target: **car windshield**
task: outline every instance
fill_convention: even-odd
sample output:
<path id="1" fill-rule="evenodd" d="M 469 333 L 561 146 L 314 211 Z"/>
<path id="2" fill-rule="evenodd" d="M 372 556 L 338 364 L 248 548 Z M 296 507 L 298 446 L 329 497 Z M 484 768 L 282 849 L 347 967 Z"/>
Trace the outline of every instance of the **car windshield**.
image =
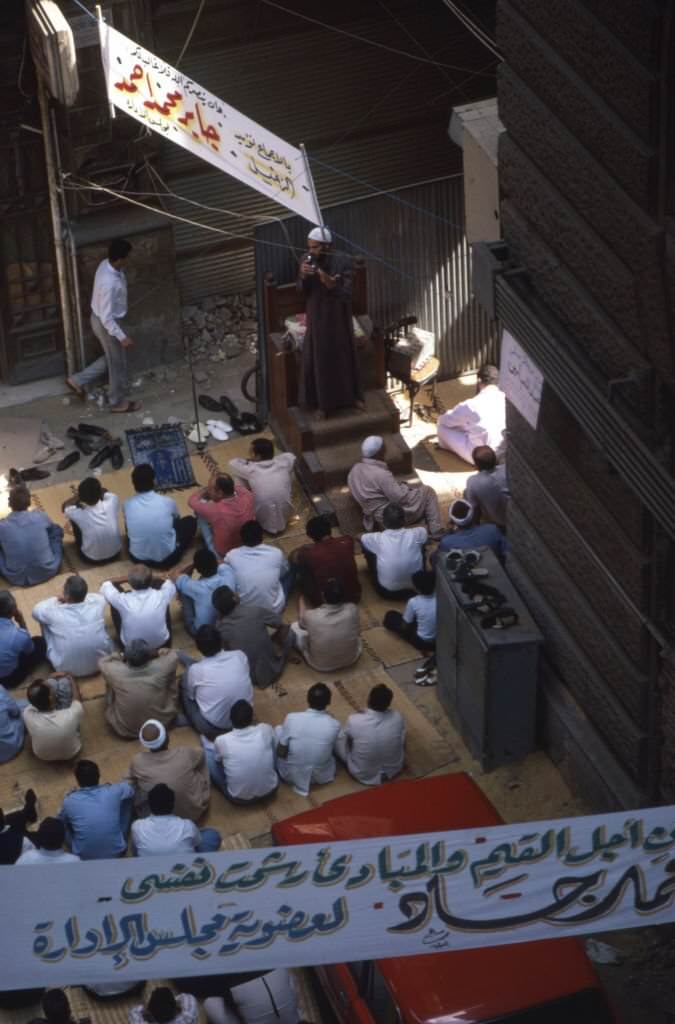
<path id="1" fill-rule="evenodd" d="M 491 1019 L 484 1024 L 568 1024 L 572 1021 L 576 1024 L 613 1024 L 614 1018 L 602 993 L 595 989 L 587 989 L 564 998 Z"/>

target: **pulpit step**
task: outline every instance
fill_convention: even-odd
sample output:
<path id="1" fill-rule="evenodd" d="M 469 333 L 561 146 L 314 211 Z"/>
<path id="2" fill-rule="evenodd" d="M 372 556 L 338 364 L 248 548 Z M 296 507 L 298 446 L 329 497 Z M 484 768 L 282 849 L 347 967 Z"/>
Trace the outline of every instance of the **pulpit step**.
<path id="1" fill-rule="evenodd" d="M 362 432 L 357 439 L 344 441 L 334 444 L 323 444 L 312 450 L 302 452 L 299 456 L 299 471 L 313 491 L 322 491 L 341 485 L 346 485 L 347 476 L 350 469 L 361 457 L 361 443 L 366 434 Z M 395 475 L 404 475 L 412 472 L 412 453 L 399 433 L 368 430 L 368 433 L 381 433 L 385 443 L 387 465 Z"/>

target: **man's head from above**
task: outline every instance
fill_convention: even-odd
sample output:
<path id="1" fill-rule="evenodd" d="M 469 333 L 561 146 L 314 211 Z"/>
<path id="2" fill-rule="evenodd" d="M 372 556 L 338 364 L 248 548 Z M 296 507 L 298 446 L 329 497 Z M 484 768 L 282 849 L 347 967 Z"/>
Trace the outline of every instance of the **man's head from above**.
<path id="1" fill-rule="evenodd" d="M 490 471 L 496 468 L 497 462 L 497 458 L 495 452 L 490 446 L 482 445 L 473 449 L 472 454 L 472 459 L 476 468 L 480 471 L 485 470 Z"/>
<path id="2" fill-rule="evenodd" d="M 242 729 L 247 728 L 253 723 L 253 709 L 250 703 L 243 699 L 238 699 L 232 706 L 230 712 L 230 718 L 233 729 Z"/>
<path id="3" fill-rule="evenodd" d="M 68 999 L 65 993 L 60 989 L 49 989 L 43 995 L 41 1001 L 42 1008 L 45 1019 L 49 1024 L 68 1024 L 72 1019 L 72 1013 Z"/>
<path id="4" fill-rule="evenodd" d="M 212 604 L 220 616 L 227 616 L 236 608 L 239 602 L 236 593 L 230 588 L 226 586 L 216 588 L 212 595 Z"/>
<path id="5" fill-rule="evenodd" d="M 78 484 L 78 498 L 84 504 L 90 506 L 94 506 L 103 498 L 103 489 L 99 480 L 94 477 L 87 477 Z"/>
<path id="6" fill-rule="evenodd" d="M 216 501 L 230 498 L 234 495 L 235 489 L 233 478 L 227 474 L 219 474 L 213 478 L 210 489 L 213 497 Z"/>
<path id="7" fill-rule="evenodd" d="M 173 814 L 175 806 L 175 793 L 173 789 L 164 783 L 158 783 L 149 790 L 148 797 L 148 804 L 152 815 L 168 815 Z"/>
<path id="8" fill-rule="evenodd" d="M 111 240 L 108 250 L 108 259 L 111 265 L 118 269 L 122 269 L 127 261 L 132 249 L 132 245 L 125 239 L 120 238 Z"/>
<path id="9" fill-rule="evenodd" d="M 384 529 L 391 530 L 397 530 L 405 527 L 405 513 L 401 505 L 396 503 L 390 503 L 384 509 L 382 515 L 382 522 Z"/>
<path id="10" fill-rule="evenodd" d="M 145 1020 L 152 1024 L 168 1024 L 175 1019 L 179 1012 L 179 1007 L 173 992 L 169 987 L 157 987 L 151 994 L 148 1000 L 144 1014 Z"/>
<path id="11" fill-rule="evenodd" d="M 31 706 L 37 710 L 43 712 L 51 710 L 53 703 L 53 691 L 43 679 L 35 679 L 29 686 L 27 692 L 27 698 Z"/>
<path id="12" fill-rule="evenodd" d="M 15 614 L 17 607 L 15 599 L 11 592 L 3 589 L 0 593 L 0 618 L 11 619 Z"/>
<path id="13" fill-rule="evenodd" d="M 31 496 L 29 490 L 24 486 L 16 486 L 10 490 L 8 498 L 8 503 L 11 510 L 15 512 L 28 510 L 31 503 Z"/>
<path id="14" fill-rule="evenodd" d="M 155 485 L 155 472 L 153 466 L 148 463 L 143 463 L 134 467 L 131 474 L 132 483 L 137 493 L 146 493 L 152 491 Z"/>
<path id="15" fill-rule="evenodd" d="M 143 725 L 139 731 L 139 740 L 144 749 L 154 752 L 168 747 L 169 740 L 168 733 L 164 725 L 158 719 L 149 719 Z"/>
<path id="16" fill-rule="evenodd" d="M 153 649 L 143 638 L 134 638 L 126 647 L 124 652 L 126 664 L 133 668 L 140 668 L 148 664 L 153 657 L 154 653 Z"/>
<path id="17" fill-rule="evenodd" d="M 474 507 L 468 502 L 463 499 L 456 499 L 449 505 L 449 520 L 458 527 L 466 527 L 472 524 L 475 512 Z"/>
<path id="18" fill-rule="evenodd" d="M 310 517 L 306 524 L 306 533 L 309 538 L 315 542 L 318 542 L 326 538 L 331 536 L 331 525 L 327 516 L 323 515 Z"/>
<path id="19" fill-rule="evenodd" d="M 419 570 L 413 573 L 411 579 L 414 587 L 419 594 L 425 596 L 431 596 L 435 590 L 436 583 L 435 572 L 427 570 Z"/>
<path id="20" fill-rule="evenodd" d="M 274 455 L 274 442 L 267 438 L 256 438 L 251 442 L 250 449 L 251 459 L 255 461 L 268 461 L 273 459 Z"/>
<path id="21" fill-rule="evenodd" d="M 345 599 L 344 587 L 342 581 L 331 577 L 325 584 L 323 592 L 324 602 L 329 605 L 338 605 L 343 603 Z"/>
<path id="22" fill-rule="evenodd" d="M 137 591 L 147 590 L 152 584 L 152 570 L 147 566 L 143 564 L 135 564 L 129 571 L 127 579 L 128 583 L 132 590 Z"/>
<path id="23" fill-rule="evenodd" d="M 310 687 L 307 693 L 307 701 L 309 708 L 316 710 L 324 710 L 331 702 L 331 692 L 327 686 L 321 682 L 317 682 Z"/>
<path id="24" fill-rule="evenodd" d="M 381 436 L 375 435 L 370 435 L 364 439 L 361 446 L 362 458 L 376 458 L 380 460 L 384 459 L 384 440 Z"/>
<path id="25" fill-rule="evenodd" d="M 81 788 L 92 787 L 97 786 L 100 781 L 100 772 L 96 763 L 90 760 L 83 759 L 78 761 L 75 767 L 74 772 L 77 782 Z"/>
<path id="26" fill-rule="evenodd" d="M 391 705 L 393 698 L 393 691 L 385 684 L 381 683 L 374 686 L 371 690 L 368 697 L 368 705 L 369 709 L 382 712 L 387 710 Z"/>
<path id="27" fill-rule="evenodd" d="M 263 527 L 255 520 L 251 520 L 244 523 L 240 530 L 240 538 L 243 546 L 254 548 L 262 543 L 264 539 Z"/>
<path id="28" fill-rule="evenodd" d="M 41 823 L 38 828 L 35 839 L 38 848 L 50 851 L 56 851 L 61 849 L 65 841 L 66 832 L 64 823 L 60 818 L 54 817 L 46 817 Z"/>
<path id="29" fill-rule="evenodd" d="M 88 592 L 88 586 L 86 581 L 82 576 L 76 575 L 72 575 L 66 579 L 63 588 L 63 599 L 66 604 L 78 604 L 83 602 L 87 596 Z"/>
<path id="30" fill-rule="evenodd" d="M 216 575 L 218 567 L 218 560 L 214 552 L 207 548 L 199 548 L 195 553 L 193 561 L 194 568 L 202 578 L 210 578 Z"/>
<path id="31" fill-rule="evenodd" d="M 197 648 L 203 657 L 212 657 L 218 654 L 223 648 L 222 640 L 218 629 L 212 625 L 205 624 L 198 629 L 195 635 L 195 641 Z"/>
<path id="32" fill-rule="evenodd" d="M 499 380 L 499 371 L 497 367 L 491 364 L 485 364 L 479 368 L 477 375 L 477 381 L 478 391 L 490 385 L 494 385 L 498 386 Z"/>
<path id="33" fill-rule="evenodd" d="M 313 257 L 317 259 L 328 250 L 332 243 L 332 234 L 328 228 L 324 227 L 315 227 L 309 233 L 307 237 L 307 242 L 309 254 Z"/>

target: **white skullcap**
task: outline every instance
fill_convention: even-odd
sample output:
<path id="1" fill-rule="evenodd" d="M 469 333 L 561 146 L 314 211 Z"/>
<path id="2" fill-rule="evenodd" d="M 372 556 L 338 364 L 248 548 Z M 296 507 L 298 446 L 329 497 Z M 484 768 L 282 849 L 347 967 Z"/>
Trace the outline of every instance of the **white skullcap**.
<path id="1" fill-rule="evenodd" d="M 316 227 L 311 230 L 307 236 L 308 240 L 323 242 L 330 244 L 332 243 L 332 235 L 329 229 L 323 226 L 321 227 Z"/>
<path id="2" fill-rule="evenodd" d="M 162 723 L 155 719 L 150 719 L 144 723 L 139 732 L 139 740 L 144 747 L 149 750 L 157 750 L 161 748 L 166 740 L 167 735 L 166 729 Z M 158 731 L 158 736 L 153 740 L 149 740 L 144 737 L 145 729 L 149 726 L 155 726 Z"/>
<path id="3" fill-rule="evenodd" d="M 362 454 L 364 458 L 373 458 L 381 449 L 383 445 L 383 437 L 375 435 L 369 435 L 363 442 L 361 448 Z"/>
<path id="4" fill-rule="evenodd" d="M 449 508 L 449 519 L 457 525 L 461 526 L 470 523 L 474 515 L 474 506 L 464 499 L 456 499 L 451 504 Z"/>

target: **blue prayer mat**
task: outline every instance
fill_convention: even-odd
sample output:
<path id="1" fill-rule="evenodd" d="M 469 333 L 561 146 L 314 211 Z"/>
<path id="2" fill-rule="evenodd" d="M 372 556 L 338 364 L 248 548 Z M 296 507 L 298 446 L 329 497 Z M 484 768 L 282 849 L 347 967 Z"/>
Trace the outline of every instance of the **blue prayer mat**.
<path id="1" fill-rule="evenodd" d="M 185 437 L 180 425 L 165 425 L 126 430 L 127 441 L 134 466 L 147 463 L 151 465 L 155 472 L 157 490 L 178 489 L 197 485 L 195 479 Z"/>

